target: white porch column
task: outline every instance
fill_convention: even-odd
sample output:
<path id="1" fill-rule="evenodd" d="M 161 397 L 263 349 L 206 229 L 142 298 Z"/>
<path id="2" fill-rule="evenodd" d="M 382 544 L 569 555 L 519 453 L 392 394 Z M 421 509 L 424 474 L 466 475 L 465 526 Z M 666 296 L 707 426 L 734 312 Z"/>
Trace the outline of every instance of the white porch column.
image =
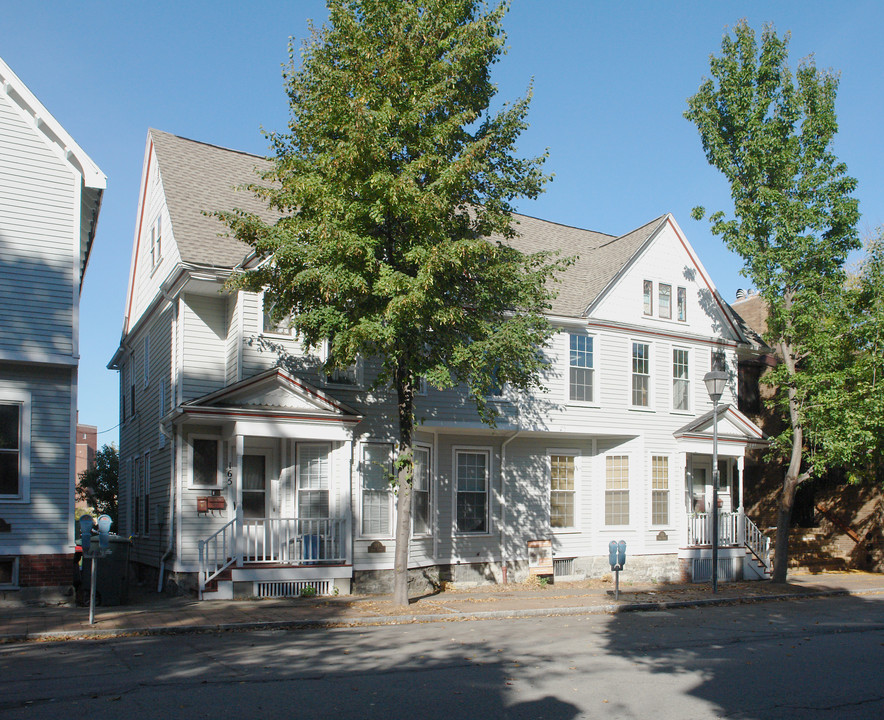
<path id="1" fill-rule="evenodd" d="M 746 540 L 745 533 L 745 518 L 743 498 L 743 482 L 744 456 L 737 457 L 738 485 L 738 541 L 740 545 L 745 545 Z"/>
<path id="2" fill-rule="evenodd" d="M 744 508 L 744 500 L 743 491 L 744 487 L 743 483 L 744 467 L 744 456 L 737 457 L 738 481 L 738 492 L 739 510 L 742 512 Z"/>
<path id="3" fill-rule="evenodd" d="M 343 536 L 345 564 L 353 565 L 353 541 L 355 530 L 353 519 L 353 498 L 355 490 L 354 484 L 356 475 L 355 470 L 356 465 L 355 444 L 352 438 L 345 441 L 343 451 L 347 461 L 346 465 L 347 469 L 346 479 L 341 477 L 341 481 L 346 481 L 346 486 L 339 495 L 341 499 L 341 506 L 338 510 L 337 517 L 344 519 L 344 526 L 341 531 Z"/>
<path id="4" fill-rule="evenodd" d="M 233 475 L 235 484 L 234 493 L 236 505 L 236 520 L 234 530 L 234 535 L 236 566 L 243 567 L 243 519 L 242 496 L 242 461 L 244 450 L 244 437 L 238 433 L 234 439 L 235 454 Z"/>

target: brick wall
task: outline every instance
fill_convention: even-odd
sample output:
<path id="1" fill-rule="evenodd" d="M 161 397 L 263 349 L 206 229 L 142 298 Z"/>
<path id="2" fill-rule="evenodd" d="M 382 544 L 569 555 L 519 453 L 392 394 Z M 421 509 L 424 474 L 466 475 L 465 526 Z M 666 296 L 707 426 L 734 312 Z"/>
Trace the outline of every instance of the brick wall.
<path id="1" fill-rule="evenodd" d="M 20 556 L 19 561 L 19 587 L 31 587 L 68 586 L 73 585 L 73 566 L 74 558 L 73 554 L 52 554 L 48 555 L 42 555 Z"/>

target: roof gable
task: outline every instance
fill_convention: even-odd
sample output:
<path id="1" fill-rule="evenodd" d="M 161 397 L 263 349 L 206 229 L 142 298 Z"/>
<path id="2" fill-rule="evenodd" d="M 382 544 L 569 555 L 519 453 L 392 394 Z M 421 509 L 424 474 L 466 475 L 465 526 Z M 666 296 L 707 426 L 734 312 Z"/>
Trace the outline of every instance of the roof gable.
<path id="1" fill-rule="evenodd" d="M 183 404 L 182 410 L 244 410 L 260 414 L 264 412 L 280 414 L 321 416 L 344 421 L 357 421 L 362 418 L 356 411 L 320 390 L 280 368 L 276 367 L 222 389 Z"/>
<path id="2" fill-rule="evenodd" d="M 713 415 L 715 415 L 717 435 L 720 440 L 734 440 L 754 444 L 767 444 L 767 438 L 763 431 L 745 415 L 730 404 L 718 405 L 717 411 L 711 410 L 691 421 L 674 432 L 674 437 L 678 439 L 712 440 L 713 434 Z"/>
<path id="3" fill-rule="evenodd" d="M 746 337 L 732 310 L 722 298 L 694 250 L 671 215 L 666 215 L 645 237 L 643 243 L 624 264 L 590 306 L 588 312 L 594 318 L 635 326 L 645 326 L 656 330 L 707 337 L 719 337 L 745 343 Z M 643 299 L 645 283 L 651 283 L 651 312 L 647 315 Z M 685 291 L 685 316 L 682 321 L 678 316 L 678 297 L 680 288 Z M 663 290 L 668 290 L 669 312 L 660 312 L 666 306 L 660 301 L 664 295 Z"/>

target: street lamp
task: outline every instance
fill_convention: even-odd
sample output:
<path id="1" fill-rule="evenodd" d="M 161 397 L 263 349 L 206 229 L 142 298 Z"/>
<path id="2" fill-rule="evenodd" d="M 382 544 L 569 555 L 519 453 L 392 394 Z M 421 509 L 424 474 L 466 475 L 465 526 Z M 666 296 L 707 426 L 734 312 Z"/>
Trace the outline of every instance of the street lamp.
<path id="1" fill-rule="evenodd" d="M 713 594 L 717 593 L 718 567 L 719 526 L 718 499 L 719 475 L 718 464 L 717 408 L 728 379 L 727 373 L 720 371 L 711 371 L 704 376 L 704 382 L 713 405 L 713 458 L 712 479 L 713 487 L 712 510 L 712 588 Z"/>

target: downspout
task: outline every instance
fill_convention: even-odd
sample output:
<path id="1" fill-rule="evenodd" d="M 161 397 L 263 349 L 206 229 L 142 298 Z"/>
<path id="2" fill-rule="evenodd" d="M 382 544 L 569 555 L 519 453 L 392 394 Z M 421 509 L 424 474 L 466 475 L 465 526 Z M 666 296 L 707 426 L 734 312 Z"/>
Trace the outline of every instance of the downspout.
<path id="1" fill-rule="evenodd" d="M 506 517 L 507 513 L 506 492 L 506 446 L 519 435 L 522 430 L 518 430 L 501 444 L 501 459 L 500 464 L 501 486 L 501 530 L 502 536 L 501 540 L 502 550 L 502 574 L 503 584 L 508 584 L 508 559 L 509 555 L 507 551 L 507 530 Z"/>
<path id="2" fill-rule="evenodd" d="M 159 424 L 159 430 L 170 442 L 169 448 L 170 456 L 170 472 L 168 538 L 167 548 L 160 561 L 158 574 L 157 593 L 163 592 L 165 567 L 166 561 L 173 555 L 175 532 L 174 527 L 175 515 L 177 458 L 176 433 L 167 431 L 161 420 Z M 171 344 L 169 396 L 172 402 L 173 407 L 177 407 L 177 360 L 178 314 L 179 304 L 164 293 L 172 308 L 172 330 Z"/>

